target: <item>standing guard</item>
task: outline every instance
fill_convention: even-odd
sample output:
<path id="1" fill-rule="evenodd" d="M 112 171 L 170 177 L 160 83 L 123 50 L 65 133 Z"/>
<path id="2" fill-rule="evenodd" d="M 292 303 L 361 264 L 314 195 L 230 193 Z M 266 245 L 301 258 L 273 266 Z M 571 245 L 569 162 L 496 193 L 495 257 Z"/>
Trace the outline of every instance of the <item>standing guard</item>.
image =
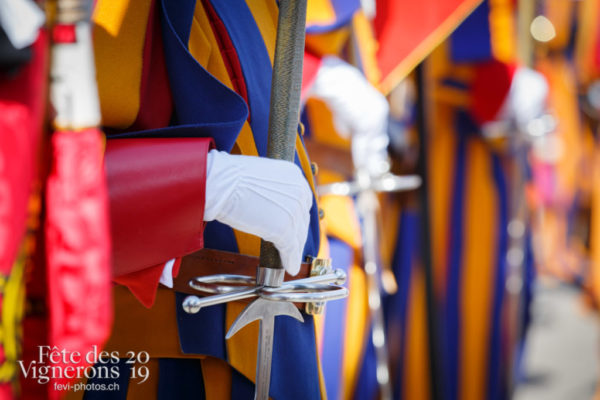
<path id="1" fill-rule="evenodd" d="M 312 171 L 299 134 L 293 139 L 293 163 L 266 159 L 269 98 L 278 9 L 276 2 L 162 1 L 147 0 L 139 4 L 127 1 L 98 1 L 93 14 L 96 65 L 100 103 L 107 140 L 105 159 L 110 201 L 113 260 L 115 319 L 112 335 L 104 349 L 125 357 L 128 352 L 147 352 L 151 358 L 146 364 L 149 373 L 142 377 L 135 374 L 139 365 L 120 360 L 118 379 L 89 378 L 88 383 L 119 383 L 119 393 L 89 392 L 85 396 L 141 398 L 251 398 L 254 391 L 257 333 L 255 325 L 242 330 L 226 342 L 224 334 L 246 304 L 237 302 L 204 307 L 194 314 L 187 313 L 182 304 L 190 292 L 189 279 L 220 273 L 255 276 L 261 237 L 273 243 L 280 253 L 284 270 L 291 275 L 307 278 L 311 267 L 300 262 L 319 253 L 319 224 Z M 281 317 L 275 320 L 270 398 L 313 399 L 322 398 L 313 319 L 305 314 L 302 322 Z"/>

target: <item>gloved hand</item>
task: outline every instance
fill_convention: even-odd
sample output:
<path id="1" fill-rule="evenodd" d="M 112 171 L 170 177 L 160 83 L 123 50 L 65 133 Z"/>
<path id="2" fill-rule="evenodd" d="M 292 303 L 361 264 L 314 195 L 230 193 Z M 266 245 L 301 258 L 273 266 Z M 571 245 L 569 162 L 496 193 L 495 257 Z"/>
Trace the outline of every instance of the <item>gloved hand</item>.
<path id="1" fill-rule="evenodd" d="M 388 171 L 389 165 L 387 154 L 388 138 L 387 131 L 389 106 L 385 97 L 370 84 L 358 69 L 335 57 L 325 57 L 315 79 L 314 83 L 308 94 L 324 101 L 332 111 L 335 127 L 341 135 L 352 138 L 352 156 L 356 170 L 367 170 L 371 176 L 378 176 Z"/>
<path id="2" fill-rule="evenodd" d="M 258 236 L 273 243 L 280 253 L 283 266 L 288 273 L 294 275 L 299 272 L 303 249 L 307 237 L 312 203 L 312 192 L 305 177 L 295 164 L 279 160 L 230 154 L 213 150 L 208 154 L 207 165 L 206 196 L 204 221 L 217 220 L 238 230 Z"/>
<path id="3" fill-rule="evenodd" d="M 306 179 L 299 168 L 295 164 L 285 161 L 249 156 L 235 155 L 213 150 L 208 153 L 204 221 L 216 220 L 244 232 L 255 235 L 273 243 L 279 251 L 284 269 L 291 275 L 296 275 L 299 271 L 304 247 L 308 233 L 313 195 Z M 173 287 L 172 272 L 174 259 L 165 264 L 160 282 L 169 287 Z"/>
<path id="4" fill-rule="evenodd" d="M 519 129 L 525 131 L 529 122 L 543 115 L 547 110 L 546 102 L 549 90 L 548 84 L 545 78 L 541 73 L 525 67 L 520 67 L 515 72 L 507 98 L 500 114 L 500 118 L 513 119 Z"/>
<path id="5" fill-rule="evenodd" d="M 525 67 L 518 67 L 515 71 L 510 81 L 510 85 L 495 115 L 489 120 L 479 114 L 482 124 L 482 131 L 486 137 L 492 137 L 503 136 L 508 132 L 515 129 L 523 133 L 530 133 L 531 124 L 548 112 L 546 103 L 549 90 L 548 84 L 544 76 L 538 72 Z M 485 92 L 480 91 L 480 95 L 485 95 Z M 478 101 L 485 101 L 485 99 L 478 99 Z"/>

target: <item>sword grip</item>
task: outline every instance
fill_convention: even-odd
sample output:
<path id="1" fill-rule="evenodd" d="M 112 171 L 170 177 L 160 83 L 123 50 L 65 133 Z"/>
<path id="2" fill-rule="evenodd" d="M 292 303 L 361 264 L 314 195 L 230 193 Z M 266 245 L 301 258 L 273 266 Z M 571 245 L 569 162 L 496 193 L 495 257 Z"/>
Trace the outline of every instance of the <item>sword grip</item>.
<path id="1" fill-rule="evenodd" d="M 263 240 L 261 241 L 260 256 L 260 267 L 268 268 L 273 269 L 283 269 L 282 263 L 280 255 L 278 251 L 272 243 L 268 241 Z"/>
<path id="2" fill-rule="evenodd" d="M 295 145 L 298 128 L 305 38 L 306 0 L 280 0 L 279 5 L 279 12 L 271 91 L 267 151 L 267 157 L 294 162 Z"/>
<path id="3" fill-rule="evenodd" d="M 269 123 L 267 149 L 267 157 L 294 162 L 295 146 L 299 119 L 300 97 L 302 78 L 302 71 L 304 51 L 307 0 L 280 0 L 279 5 L 279 11 L 276 43 L 272 76 Z M 260 259 L 260 267 L 271 269 L 283 269 L 279 253 L 272 243 L 263 240 L 261 244 Z"/>
<path id="4" fill-rule="evenodd" d="M 278 287 L 283 283 L 285 272 L 283 268 L 281 258 L 279 252 L 271 242 L 261 240 L 260 262 L 257 269 L 256 280 L 257 286 Z"/>

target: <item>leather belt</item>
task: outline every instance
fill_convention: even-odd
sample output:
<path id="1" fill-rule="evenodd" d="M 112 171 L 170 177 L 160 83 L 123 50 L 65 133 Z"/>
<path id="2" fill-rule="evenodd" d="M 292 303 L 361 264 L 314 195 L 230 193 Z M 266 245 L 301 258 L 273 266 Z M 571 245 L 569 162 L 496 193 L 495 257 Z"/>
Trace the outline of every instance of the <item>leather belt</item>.
<path id="1" fill-rule="evenodd" d="M 201 295 L 199 292 L 191 288 L 187 282 L 196 277 L 218 274 L 227 274 L 246 275 L 251 277 L 255 277 L 257 268 L 259 264 L 259 258 L 257 257 L 217 250 L 209 249 L 203 249 L 182 258 L 181 264 L 178 276 L 174 280 L 174 290 L 188 294 Z M 310 276 L 311 270 L 311 263 L 302 263 L 299 274 L 293 277 L 286 273 L 284 279 L 286 280 L 306 278 Z"/>

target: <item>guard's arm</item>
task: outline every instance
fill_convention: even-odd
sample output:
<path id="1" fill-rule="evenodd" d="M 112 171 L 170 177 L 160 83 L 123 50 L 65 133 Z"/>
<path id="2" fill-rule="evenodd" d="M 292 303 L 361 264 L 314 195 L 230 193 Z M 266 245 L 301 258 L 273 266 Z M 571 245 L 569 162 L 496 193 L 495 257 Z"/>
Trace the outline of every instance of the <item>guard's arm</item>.
<path id="1" fill-rule="evenodd" d="M 317 72 L 312 85 L 307 92 L 307 96 L 313 96 L 320 99 L 326 103 L 331 111 L 336 129 L 340 135 L 352 138 L 352 157 L 356 169 L 365 169 L 372 175 L 377 176 L 388 171 L 389 166 L 387 155 L 388 138 L 387 130 L 389 107 L 386 98 L 370 84 L 358 69 L 336 57 L 327 56 L 323 58 Z"/>
<path id="2" fill-rule="evenodd" d="M 280 252 L 284 268 L 294 276 L 298 271 L 307 234 L 312 203 L 312 192 L 300 169 L 294 164 L 279 160 L 239 155 L 232 155 L 214 150 L 207 154 L 212 142 L 207 139 L 109 139 L 106 154 L 106 167 L 110 198 L 113 246 L 113 273 L 115 281 L 127 286 L 145 306 L 152 304 L 162 274 L 164 283 L 168 285 L 168 276 L 177 274 L 177 261 L 166 263 L 202 248 L 204 221 L 217 220 L 234 228 L 273 242 Z"/>

